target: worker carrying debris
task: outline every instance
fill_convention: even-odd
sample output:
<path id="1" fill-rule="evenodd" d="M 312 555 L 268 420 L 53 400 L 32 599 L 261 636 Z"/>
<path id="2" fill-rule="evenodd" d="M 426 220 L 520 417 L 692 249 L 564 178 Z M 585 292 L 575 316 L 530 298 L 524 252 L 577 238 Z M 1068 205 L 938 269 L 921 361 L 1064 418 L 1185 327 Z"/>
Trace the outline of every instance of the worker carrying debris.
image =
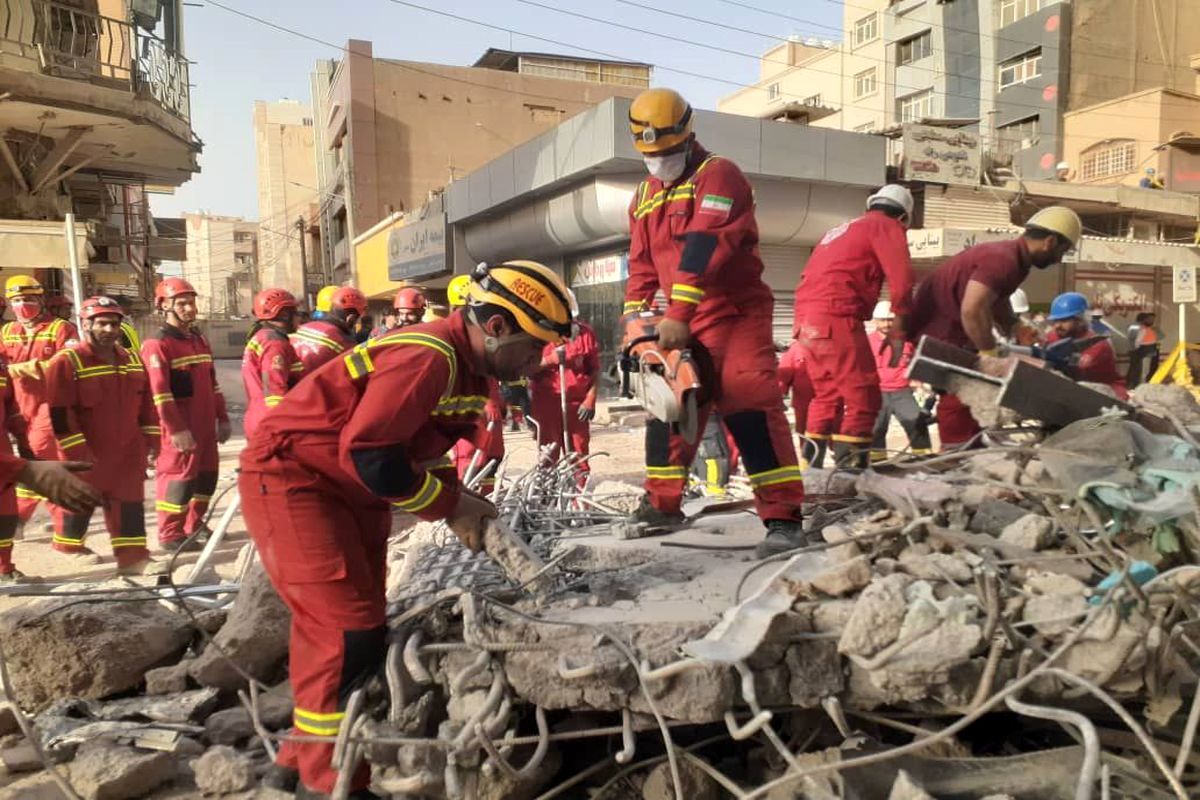
<path id="1" fill-rule="evenodd" d="M 145 369 L 138 354 L 119 346 L 123 313 L 115 299 L 99 296 L 85 299 L 79 312 L 84 328 L 82 341 L 68 346 L 55 355 L 45 369 L 46 395 L 54 431 L 64 457 L 95 465 L 81 477 L 103 494 L 104 518 L 119 574 L 159 574 L 165 571 L 165 562 L 152 562 L 147 545 L 144 507 L 146 454 L 156 455 L 160 446 L 161 430 Z M 86 563 L 97 563 L 100 558 L 83 543 L 94 509 L 90 506 L 76 512 L 55 508 L 53 549 Z"/>
<path id="2" fill-rule="evenodd" d="M 1085 296 L 1076 292 L 1069 292 L 1060 295 L 1053 300 L 1048 318 L 1052 327 L 1041 353 L 1049 365 L 1077 381 L 1108 385 L 1120 400 L 1127 400 L 1129 396 L 1125 377 L 1118 372 L 1115 351 L 1108 336 L 1093 334 L 1089 318 L 1089 302 Z"/>
<path id="3" fill-rule="evenodd" d="M 913 197 L 907 188 L 889 183 L 868 198 L 866 214 L 828 231 L 811 254 L 796 289 L 794 334 L 803 351 L 815 394 L 808 411 L 803 457 L 811 466 L 822 467 L 827 446 L 831 449 L 838 466 L 866 467 L 872 433 L 882 402 L 876 362 L 863 322 L 870 317 L 886 277 L 893 306 L 894 321 L 888 339 L 883 342 L 889 353 L 889 364 L 898 365 L 902 352 L 913 278 L 906 233 L 913 209 Z M 835 427 L 839 404 L 842 410 L 841 423 Z"/>
<path id="4" fill-rule="evenodd" d="M 205 337 L 194 326 L 197 315 L 195 287 L 181 278 L 167 277 L 155 289 L 155 308 L 163 317 L 163 326 L 143 342 L 142 356 L 162 430 L 160 451 L 156 463 L 156 502 L 159 547 L 174 548 L 191 539 L 183 546 L 199 550 L 208 531 L 203 521 L 218 479 L 218 444 L 226 442 L 232 433 L 224 397 L 218 384 L 211 349 Z"/>
<path id="5" fill-rule="evenodd" d="M 876 366 L 882 398 L 882 404 L 873 429 L 871 451 L 871 461 L 879 461 L 887 458 L 887 434 L 892 416 L 899 421 L 908 439 L 911 455 L 928 455 L 933 451 L 926 416 L 917 403 L 907 375 L 908 367 L 914 351 L 913 345 L 906 341 L 895 342 L 890 337 L 894 316 L 890 301 L 879 301 L 872 314 L 875 329 L 868 335 L 871 348 L 875 354 Z M 902 347 L 902 355 L 899 363 L 893 364 L 892 346 Z"/>
<path id="6" fill-rule="evenodd" d="M 6 280 L 5 295 L 16 320 L 5 324 L 0 331 L 12 390 L 22 416 L 26 422 L 28 443 L 32 456 L 45 460 L 58 459 L 60 455 L 51 423 L 42 379 L 44 366 L 55 353 L 78 340 L 78 332 L 74 324 L 51 314 L 44 303 L 44 289 L 36 279 L 28 275 L 15 275 Z M 30 519 L 43 497 L 30 487 L 18 486 L 16 492 L 19 519 L 24 522 Z"/>
<path id="7" fill-rule="evenodd" d="M 593 327 L 578 319 L 573 322 L 574 337 L 564 345 L 544 347 L 540 367 L 530 379 L 528 388 L 530 395 L 532 414 L 538 425 L 538 443 L 541 448 L 554 444 L 559 457 L 563 457 L 564 437 L 569 437 L 569 451 L 586 456 L 590 451 L 590 422 L 595 415 L 600 364 L 600 346 Z M 577 468 L 581 476 L 589 471 L 588 461 L 582 461 Z"/>
<path id="8" fill-rule="evenodd" d="M 427 520 L 444 520 L 469 549 L 480 550 L 485 519 L 496 516 L 495 507 L 483 497 L 461 488 L 452 470 L 429 471 L 422 465 L 438 458 L 458 439 L 474 435 L 490 380 L 515 380 L 538 366 L 545 344 L 558 345 L 570 334 L 571 309 L 566 286 L 549 268 L 531 261 L 515 261 L 476 270 L 467 292 L 467 305 L 443 320 L 417 326 L 359 345 L 335 365 L 304 379 L 258 427 L 242 455 L 239 486 L 246 523 L 274 585 L 291 610 L 290 667 L 296 733 L 336 735 L 349 694 L 380 666 L 385 652 L 385 556 L 393 506 Z M 298 767 L 304 792 L 331 793 L 338 773 L 329 765 L 333 744 L 285 744 L 276 765 Z M 352 797 L 376 797 L 366 789 L 369 773 L 364 764 L 351 781 Z M 283 784 L 284 770 L 275 770 L 272 782 Z"/>
<path id="9" fill-rule="evenodd" d="M 915 342 L 925 335 L 959 347 L 974 348 L 985 356 L 996 356 L 1002 353 L 993 328 L 1008 336 L 1016 321 L 1009 298 L 1024 281 L 1032 268 L 1045 269 L 1060 263 L 1063 257 L 1077 245 L 1082 233 L 1082 222 L 1075 212 L 1066 207 L 1052 206 L 1041 210 L 1029 219 L 1021 236 L 1011 240 L 975 245 L 948 259 L 918 285 L 914 300 L 909 337 Z M 963 445 L 973 439 L 981 430 L 967 407 L 954 394 L 944 394 L 939 402 L 937 418 L 942 447 L 951 448 Z"/>
<path id="10" fill-rule="evenodd" d="M 708 153 L 694 137 L 691 106 L 677 92 L 662 88 L 644 91 L 630 104 L 629 121 L 635 147 L 643 155 L 649 178 L 638 186 L 629 209 L 631 240 L 624 310 L 628 316 L 649 308 L 660 288 L 669 298 L 664 318 L 657 325 L 657 347 L 665 351 L 702 350 L 712 366 L 712 386 L 705 387 L 709 400 L 698 406 L 694 429 L 702 432 L 713 400 L 739 447 L 757 502 L 757 511 L 769 530 L 759 552 L 764 556 L 803 545 L 801 511 L 803 484 L 777 381 L 777 369 L 771 324 L 774 297 L 764 281 L 752 187 L 739 168 L 730 160 Z M 651 418 L 646 431 L 647 493 L 630 522 L 668 525 L 682 521 L 681 501 L 696 447 L 667 422 Z"/>
<path id="11" fill-rule="evenodd" d="M 243 425 L 247 438 L 267 411 L 278 405 L 284 395 L 301 377 L 303 366 L 292 345 L 288 335 L 295 332 L 298 302 L 292 294 L 283 289 L 271 288 L 257 292 L 253 302 L 253 312 L 256 320 L 243 353 L 241 370 L 246 399 L 246 408 Z"/>
<path id="12" fill-rule="evenodd" d="M 352 287 L 334 287 L 334 291 L 330 293 L 329 307 L 322 315 L 300 326 L 290 337 L 296 354 L 303 366 L 303 375 L 310 374 L 322 365 L 340 355 L 355 345 L 355 326 L 366 312 L 368 305 L 366 296 L 360 291 Z"/>

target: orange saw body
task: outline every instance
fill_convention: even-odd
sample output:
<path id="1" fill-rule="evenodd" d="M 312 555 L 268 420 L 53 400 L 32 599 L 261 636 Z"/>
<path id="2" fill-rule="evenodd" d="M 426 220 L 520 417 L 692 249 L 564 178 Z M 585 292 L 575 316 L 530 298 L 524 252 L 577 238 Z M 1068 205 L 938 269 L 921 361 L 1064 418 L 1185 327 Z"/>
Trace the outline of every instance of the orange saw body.
<path id="1" fill-rule="evenodd" d="M 702 385 L 700 367 L 691 349 L 665 350 L 659 345 L 657 327 L 664 317 L 660 312 L 646 311 L 627 318 L 621 352 L 622 392 L 624 396 L 638 399 L 647 412 L 660 421 L 672 424 L 689 444 L 695 443 L 699 437 L 698 410 Z"/>

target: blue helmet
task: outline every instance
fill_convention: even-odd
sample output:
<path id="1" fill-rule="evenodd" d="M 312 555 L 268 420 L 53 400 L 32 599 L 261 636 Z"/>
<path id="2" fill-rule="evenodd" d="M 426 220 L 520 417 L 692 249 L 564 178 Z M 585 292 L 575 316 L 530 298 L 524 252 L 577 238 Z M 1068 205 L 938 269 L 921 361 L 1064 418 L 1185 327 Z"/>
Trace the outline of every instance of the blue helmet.
<path id="1" fill-rule="evenodd" d="M 1048 318 L 1051 322 L 1068 320 L 1086 315 L 1090 307 L 1090 303 L 1083 294 L 1076 292 L 1069 292 L 1057 296 L 1052 302 Z"/>

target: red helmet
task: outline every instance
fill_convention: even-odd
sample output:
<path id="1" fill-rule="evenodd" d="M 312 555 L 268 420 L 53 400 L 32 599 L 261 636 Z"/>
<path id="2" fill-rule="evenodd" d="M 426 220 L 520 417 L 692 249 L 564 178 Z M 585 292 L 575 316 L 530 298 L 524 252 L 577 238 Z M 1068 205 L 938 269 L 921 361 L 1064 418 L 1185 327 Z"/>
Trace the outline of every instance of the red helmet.
<path id="1" fill-rule="evenodd" d="M 90 320 L 101 315 L 114 315 L 124 320 L 125 313 L 116 300 L 106 296 L 95 296 L 84 299 L 80 311 L 80 317 L 84 320 Z"/>
<path id="2" fill-rule="evenodd" d="M 298 306 L 296 298 L 290 293 L 282 289 L 270 288 L 261 291 L 256 294 L 253 304 L 253 316 L 259 320 L 273 320 L 279 317 L 282 312 L 287 309 L 297 310 Z"/>
<path id="3" fill-rule="evenodd" d="M 422 289 L 414 287 L 407 287 L 399 290 L 396 295 L 394 301 L 394 309 L 401 310 L 424 311 L 426 307 L 426 299 Z"/>
<path id="4" fill-rule="evenodd" d="M 155 303 L 157 307 L 161 301 L 171 301 L 180 296 L 189 295 L 195 296 L 197 292 L 189 282 L 181 278 L 175 277 L 166 277 L 158 284 L 155 290 Z"/>
<path id="5" fill-rule="evenodd" d="M 346 311 L 353 310 L 361 316 L 366 314 L 368 303 L 366 296 L 358 289 L 351 287 L 340 287 L 334 293 L 331 300 L 331 310 L 336 311 L 341 310 Z"/>

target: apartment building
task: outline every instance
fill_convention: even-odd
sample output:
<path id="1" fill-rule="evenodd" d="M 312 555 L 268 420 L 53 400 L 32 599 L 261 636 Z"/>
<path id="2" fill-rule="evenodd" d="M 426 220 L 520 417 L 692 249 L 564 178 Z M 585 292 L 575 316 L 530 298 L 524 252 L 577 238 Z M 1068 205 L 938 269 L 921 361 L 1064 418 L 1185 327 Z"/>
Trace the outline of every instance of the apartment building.
<path id="1" fill-rule="evenodd" d="M 154 190 L 170 190 L 186 182 L 196 171 L 200 144 L 191 130 L 188 62 L 182 52 L 182 0 L 78 0 L 68 4 L 44 0 L 3 0 L 0 9 L 0 271 L 34 271 L 52 288 L 63 287 L 68 260 L 62 221 L 68 211 L 78 218 L 75 251 L 84 271 L 85 291 L 124 294 L 145 300 L 154 285 L 154 266 L 161 257 L 182 256 L 174 240 L 159 241 L 147 198 Z"/>
<path id="2" fill-rule="evenodd" d="M 612 96 L 631 97 L 649 85 L 651 68 L 644 64 L 605 61 L 548 54 L 489 50 L 471 66 L 449 66 L 376 57 L 371 42 L 351 40 L 339 62 L 319 62 L 312 78 L 320 221 L 327 265 L 335 283 L 352 278 L 371 296 L 385 296 L 397 283 L 387 277 L 387 263 L 357 264 L 352 241 L 369 230 L 388 236 L 387 230 L 373 231 L 380 221 L 416 211 L 428 201 L 431 192 L 457 181 L 495 157 L 560 124 L 564 120 Z"/>
<path id="3" fill-rule="evenodd" d="M 183 263 L 183 277 L 197 289 L 197 304 L 200 317 L 206 319 L 248 318 L 252 313 L 253 294 L 258 290 L 259 224 L 236 217 L 201 214 L 185 214 L 186 234 L 186 259 Z"/>

